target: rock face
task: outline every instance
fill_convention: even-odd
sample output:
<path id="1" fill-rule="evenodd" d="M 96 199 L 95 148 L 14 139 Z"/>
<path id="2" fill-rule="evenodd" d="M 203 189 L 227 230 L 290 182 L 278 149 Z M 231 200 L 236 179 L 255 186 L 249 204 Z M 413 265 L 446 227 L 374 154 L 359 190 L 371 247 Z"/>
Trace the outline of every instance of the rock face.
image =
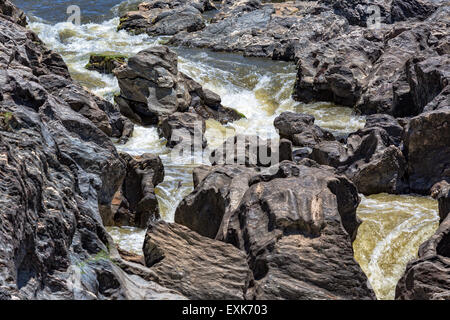
<path id="1" fill-rule="evenodd" d="M 181 292 L 190 299 L 203 300 L 241 300 L 245 298 L 246 292 L 251 276 L 246 260 L 245 253 L 228 244 L 201 236 L 185 227 L 177 224 L 170 224 L 162 221 L 150 226 L 146 235 L 144 246 L 145 263 L 151 270 L 155 281 L 164 286 Z"/>
<path id="2" fill-rule="evenodd" d="M 103 226 L 102 219 L 106 219 L 112 198 L 125 175 L 125 166 L 115 149 L 109 137 L 91 121 L 73 108 L 64 97 L 54 93 L 45 79 L 61 76 L 69 80 L 67 68 L 59 55 L 46 49 L 34 33 L 11 21 L 0 16 L 0 36 L 2 40 L 0 47 L 0 167 L 1 182 L 0 213 L 0 299 L 133 299 L 184 298 L 173 290 L 169 290 L 136 276 L 129 276 L 113 263 L 116 257 L 112 242 Z M 14 8 L 12 15 L 13 21 L 22 14 Z M 0 7 L 5 15 L 4 6 L 10 2 L 0 1 Z"/>
<path id="3" fill-rule="evenodd" d="M 422 193 L 427 193 L 434 184 L 442 180 L 450 181 L 450 106 L 433 111 L 425 112 L 418 116 L 411 119 L 408 124 L 405 135 L 405 153 L 408 159 L 408 172 L 410 189 L 415 192 Z"/>
<path id="4" fill-rule="evenodd" d="M 120 153 L 121 157 L 127 164 L 126 174 L 121 187 L 116 194 L 113 201 L 112 214 L 113 221 L 108 223 L 120 226 L 135 226 L 139 228 L 147 228 L 150 222 L 160 218 L 159 211 L 159 204 L 155 194 L 155 187 L 164 180 L 164 167 L 159 157 L 149 154 L 144 154 L 140 156 L 134 157 L 124 153 Z"/>
<path id="5" fill-rule="evenodd" d="M 139 5 L 138 10 L 130 12 L 121 17 L 118 30 L 126 30 L 135 34 L 146 33 L 150 35 L 173 35 L 183 31 L 188 32 L 192 32 L 200 30 L 205 27 L 205 22 L 201 13 L 213 9 L 214 5 L 209 0 L 203 1 L 189 1 L 183 0 L 181 1 L 154 1 L 144 2 Z"/>
<path id="6" fill-rule="evenodd" d="M 248 297 L 258 299 L 373 299 L 374 295 L 366 277 L 353 258 L 352 242 L 360 222 L 355 215 L 359 200 L 356 188 L 347 178 L 335 174 L 332 168 L 318 165 L 311 161 L 300 165 L 284 160 L 275 172 L 236 166 L 216 166 L 207 173 L 207 168 L 201 168 L 195 175 L 196 187 L 192 194 L 185 198 L 177 210 L 176 219 L 179 223 L 184 223 L 204 235 L 231 243 L 241 250 L 245 251 L 255 282 L 247 291 Z"/>
<path id="7" fill-rule="evenodd" d="M 155 46 L 140 52 L 129 59 L 127 65 L 117 68 L 114 72 L 118 80 L 121 91 L 120 95 L 115 98 L 123 115 L 140 124 L 149 125 L 158 123 L 161 118 L 171 115 L 176 112 L 184 112 L 191 108 L 193 112 L 197 111 L 203 118 L 213 118 L 223 123 L 239 119 L 243 116 L 232 109 L 222 106 L 220 97 L 208 90 L 204 89 L 195 81 L 178 71 L 178 59 L 176 53 L 165 46 Z"/>
<path id="8" fill-rule="evenodd" d="M 405 175 L 406 171 L 406 160 L 402 150 L 404 129 L 393 117 L 386 115 L 374 115 L 368 117 L 365 128 L 349 135 L 344 143 L 337 141 L 331 133 L 314 125 L 314 118 L 309 115 L 285 112 L 275 119 L 274 124 L 281 136 L 290 139 L 294 145 L 306 148 L 299 159 L 308 158 L 320 164 L 334 167 L 341 173 L 346 175 L 357 187 L 359 192 L 367 195 L 385 192 L 390 193 L 401 193 L 407 191 L 408 187 Z"/>
<path id="9" fill-rule="evenodd" d="M 23 11 L 17 8 L 8 0 L 0 0 L 0 17 L 8 20 L 21 26 L 25 27 L 27 24 L 26 20 L 26 16 Z"/>
<path id="10" fill-rule="evenodd" d="M 212 165 L 223 164 L 237 164 L 249 167 L 269 167 L 278 163 L 284 160 L 292 160 L 292 143 L 286 139 L 281 139 L 281 141 L 269 140 L 263 139 L 257 136 L 251 135 L 242 135 L 240 134 L 229 138 L 219 147 L 211 153 L 209 161 Z"/>
<path id="11" fill-rule="evenodd" d="M 449 214 L 450 192 L 450 185 L 444 181 L 433 187 L 433 196 L 438 199 L 439 205 L 439 213 L 441 218 L 441 222 L 440 226 L 434 235 L 427 241 L 420 246 L 418 259 L 408 262 L 405 273 L 398 283 L 396 290 L 396 299 L 403 300 L 446 300 L 450 299 L 450 218 Z"/>
<path id="12" fill-rule="evenodd" d="M 119 55 L 97 54 L 91 54 L 89 62 L 86 66 L 86 69 L 93 70 L 97 71 L 101 73 L 109 74 L 113 73 L 113 70 L 125 64 L 126 62 L 126 57 Z"/>

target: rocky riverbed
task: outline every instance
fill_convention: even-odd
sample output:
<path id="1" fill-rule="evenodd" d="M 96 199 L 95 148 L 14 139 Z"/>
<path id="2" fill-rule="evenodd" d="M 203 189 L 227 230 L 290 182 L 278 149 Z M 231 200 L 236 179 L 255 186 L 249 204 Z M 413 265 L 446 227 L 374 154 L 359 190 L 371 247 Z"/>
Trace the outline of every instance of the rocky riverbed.
<path id="1" fill-rule="evenodd" d="M 96 6 L 80 25 L 56 21 L 26 1 L 0 0 L 0 166 L 2 191 L 0 217 L 0 299 L 428 299 L 450 299 L 449 185 L 450 179 L 450 2 L 443 0 L 400 0 L 371 2 L 366 0 L 330 1 L 195 0 L 106 2 Z"/>

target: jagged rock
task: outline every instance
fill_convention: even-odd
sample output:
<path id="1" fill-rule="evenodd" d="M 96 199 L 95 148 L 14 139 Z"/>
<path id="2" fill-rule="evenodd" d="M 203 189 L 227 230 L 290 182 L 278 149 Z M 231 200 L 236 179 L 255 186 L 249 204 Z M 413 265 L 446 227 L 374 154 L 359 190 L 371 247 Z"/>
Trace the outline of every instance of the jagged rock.
<path id="1" fill-rule="evenodd" d="M 248 168 L 244 166 L 236 165 L 224 165 L 226 166 L 201 167 L 194 170 L 194 180 L 195 188 L 193 192 L 183 199 L 176 209 L 175 216 L 175 222 L 188 227 L 201 235 L 214 239 L 224 239 L 227 228 L 227 223 L 233 211 L 238 205 L 243 195 L 248 188 L 248 184 L 250 177 L 256 173 L 256 168 Z"/>
<path id="2" fill-rule="evenodd" d="M 450 299 L 450 220 L 449 212 L 450 194 L 450 185 L 444 181 L 433 186 L 433 194 L 439 203 L 439 214 L 441 218 L 441 223 L 435 234 L 427 241 L 420 246 L 418 258 L 409 262 L 402 278 L 400 279 L 396 288 L 396 299 L 403 300 L 446 300 Z"/>
<path id="3" fill-rule="evenodd" d="M 113 210 L 113 221 L 109 223 L 120 226 L 135 226 L 143 229 L 147 227 L 150 222 L 160 218 L 159 211 L 159 204 L 155 194 L 155 187 L 164 180 L 164 167 L 160 158 L 150 154 L 143 154 L 139 156 L 133 157 L 125 153 L 120 153 L 122 158 L 126 163 L 126 175 L 121 187 L 116 194 L 114 198 L 112 212 Z"/>
<path id="4" fill-rule="evenodd" d="M 336 175 L 333 168 L 318 165 L 311 160 L 298 165 L 286 160 L 270 170 L 250 168 L 241 166 L 215 166 L 211 169 L 202 166 L 194 175 L 196 186 L 194 192 L 184 199 L 177 210 L 176 220 L 209 237 L 229 242 L 247 253 L 247 259 L 256 284 L 247 289 L 247 298 L 258 299 L 373 299 L 374 296 L 366 277 L 353 259 L 352 242 L 360 223 L 356 216 L 356 209 L 359 203 L 356 187 L 345 177 Z M 321 274 L 320 280 L 315 274 Z"/>
<path id="5" fill-rule="evenodd" d="M 322 129 L 314 124 L 315 119 L 312 115 L 290 112 L 284 112 L 274 120 L 274 125 L 278 132 L 281 138 L 291 140 L 294 146 L 305 147 L 311 147 L 322 141 L 331 141 L 335 140 L 334 136 L 326 130 Z"/>
<path id="6" fill-rule="evenodd" d="M 260 299 L 373 299 L 374 295 L 366 277 L 353 258 L 352 242 L 360 223 L 355 214 L 359 199 L 356 188 L 349 180 L 342 176 L 337 176 L 330 167 L 297 165 L 286 161 L 280 164 L 278 173 L 272 174 L 263 174 L 253 178 L 237 209 L 233 213 L 228 224 L 227 241 L 247 252 L 249 263 L 256 282 L 254 297 Z"/>
<path id="7" fill-rule="evenodd" d="M 191 150 L 201 150 L 206 148 L 207 142 L 204 136 L 206 125 L 204 119 L 200 116 L 194 113 L 188 112 L 180 113 L 182 112 L 177 112 L 164 118 L 159 126 L 160 135 L 166 139 L 168 147 L 172 148 L 178 145 L 181 147 Z"/>
<path id="8" fill-rule="evenodd" d="M 384 114 L 377 114 L 371 115 L 366 117 L 365 128 L 373 128 L 377 127 L 381 128 L 385 130 L 395 146 L 400 147 L 402 144 L 404 129 L 402 125 L 398 121 L 398 120 L 391 116 Z"/>
<path id="9" fill-rule="evenodd" d="M 142 299 L 183 298 L 180 294 L 138 277 L 125 274 L 113 261 L 120 261 L 115 254 L 112 241 L 103 226 L 102 220 L 107 220 L 112 198 L 125 174 L 125 166 L 110 139 L 87 118 L 72 109 L 70 105 L 46 87 L 42 75 L 68 75 L 66 66 L 60 56 L 48 50 L 34 33 L 0 16 L 0 36 L 3 40 L 0 46 L 0 85 L 1 89 L 0 110 L 0 187 L 1 191 L 0 204 L 0 297 L 8 299 Z M 13 57 L 9 64 L 5 57 Z"/>
<path id="10" fill-rule="evenodd" d="M 210 162 L 212 165 L 223 164 L 234 164 L 257 167 L 269 167 L 284 160 L 292 160 L 292 144 L 289 140 L 283 139 L 279 142 L 263 139 L 257 136 L 245 135 L 237 135 L 227 139 L 222 145 L 211 153 L 210 158 Z"/>
<path id="11" fill-rule="evenodd" d="M 337 35 L 347 24 L 346 20 L 319 6 L 314 2 L 263 3 L 258 0 L 241 1 L 225 2 L 222 6 L 220 11 L 211 22 L 204 29 L 192 33 L 180 32 L 171 39 L 169 43 L 179 45 L 202 48 L 206 47 L 216 51 L 235 52 L 240 52 L 247 56 L 267 57 L 283 60 L 294 60 L 294 46 L 303 41 L 315 41 L 321 39 L 329 39 Z"/>
<path id="12" fill-rule="evenodd" d="M 121 113 L 135 122 L 146 125 L 156 124 L 164 117 L 171 115 L 176 112 L 185 112 L 190 108 L 206 119 L 213 118 L 223 123 L 239 119 L 243 116 L 234 110 L 221 105 L 220 97 L 205 89 L 199 84 L 187 76 L 178 71 L 178 58 L 176 53 L 165 46 L 154 46 L 140 52 L 129 59 L 127 64 L 114 70 L 121 90 L 120 95 L 115 97 L 116 101 L 120 108 Z"/>
<path id="13" fill-rule="evenodd" d="M 174 35 L 182 31 L 191 32 L 200 30 L 205 27 L 205 23 L 201 13 L 215 8 L 213 4 L 208 0 L 204 1 L 154 1 L 144 2 L 139 5 L 138 11 L 129 12 L 120 18 L 120 24 L 117 30 L 126 30 L 135 34 L 146 33 L 150 35 Z"/>
<path id="14" fill-rule="evenodd" d="M 27 25 L 26 16 L 23 11 L 19 9 L 8 0 L 0 0 L 0 17 L 1 17 L 19 25 L 24 27 Z"/>
<path id="15" fill-rule="evenodd" d="M 409 178 L 409 186 L 412 192 L 428 194 L 432 186 L 436 183 L 442 180 L 450 181 L 450 107 L 446 107 L 433 111 L 425 112 L 420 115 L 415 117 L 410 120 L 405 130 L 405 138 L 404 142 L 405 150 L 405 155 L 408 160 L 408 165 L 407 170 Z"/>
<path id="16" fill-rule="evenodd" d="M 126 56 L 119 55 L 99 54 L 91 54 L 89 62 L 86 66 L 86 69 L 90 70 L 94 70 L 100 72 L 100 73 L 111 74 L 115 68 L 119 67 L 125 64 Z"/>
<path id="17" fill-rule="evenodd" d="M 190 299 L 205 300 L 241 300 L 245 298 L 246 292 L 251 276 L 246 260 L 245 253 L 228 244 L 201 236 L 185 227 L 174 223 L 169 224 L 161 221 L 150 226 L 147 232 L 144 245 L 145 264 L 154 272 L 154 281 L 165 287 L 171 288 L 180 292 Z"/>

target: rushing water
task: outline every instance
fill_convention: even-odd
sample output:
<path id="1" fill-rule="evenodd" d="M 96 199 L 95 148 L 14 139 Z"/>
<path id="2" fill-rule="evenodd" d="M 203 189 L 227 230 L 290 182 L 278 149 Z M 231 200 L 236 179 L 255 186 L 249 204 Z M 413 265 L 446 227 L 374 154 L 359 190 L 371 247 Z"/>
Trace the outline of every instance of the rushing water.
<path id="1" fill-rule="evenodd" d="M 246 117 L 225 127 L 213 120 L 207 120 L 206 138 L 210 147 L 218 146 L 228 136 L 238 133 L 253 133 L 265 137 L 278 137 L 273 124 L 274 118 L 282 112 L 289 110 L 308 113 L 316 116 L 316 123 L 335 132 L 350 132 L 364 126 L 364 118 L 351 115 L 351 110 L 326 103 L 304 104 L 293 101 L 291 97 L 292 88 L 295 80 L 295 66 L 289 63 L 243 57 L 235 54 L 225 54 L 189 49 L 174 49 L 179 53 L 179 69 L 222 97 L 222 103 L 243 113 Z M 91 53 L 116 53 L 132 56 L 141 50 L 165 41 L 164 37 L 154 38 L 145 35 L 132 36 L 124 31 L 116 32 L 119 14 L 135 7 L 139 0 L 127 0 L 77 1 L 82 11 L 82 25 L 78 26 L 63 21 L 67 18 L 66 7 L 74 3 L 68 0 L 48 1 L 23 0 L 14 2 L 29 13 L 31 27 L 48 46 L 62 55 L 74 79 L 95 93 L 110 100 L 119 90 L 115 77 L 84 69 Z M 433 233 L 437 226 L 437 205 L 435 201 L 424 197 L 379 195 L 363 198 L 357 213 L 363 221 L 354 244 L 355 257 L 369 278 L 379 299 L 393 299 L 395 285 L 402 273 L 407 262 L 417 254 L 418 246 Z M 136 126 L 133 136 L 126 145 L 116 147 L 121 150 L 136 155 L 146 152 L 160 155 L 165 167 L 165 180 L 156 189 L 162 217 L 168 221 L 173 221 L 175 209 L 180 201 L 193 190 L 192 169 L 200 163 L 194 159 L 172 159 L 164 141 L 159 137 L 156 128 Z M 111 227 L 107 229 L 122 248 L 141 254 L 145 230 L 127 227 L 123 228 Z"/>

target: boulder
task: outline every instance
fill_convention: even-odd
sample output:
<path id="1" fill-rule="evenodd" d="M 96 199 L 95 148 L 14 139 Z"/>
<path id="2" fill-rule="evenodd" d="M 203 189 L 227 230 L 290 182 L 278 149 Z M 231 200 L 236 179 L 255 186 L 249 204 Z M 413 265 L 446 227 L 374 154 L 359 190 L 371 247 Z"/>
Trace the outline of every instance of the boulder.
<path id="1" fill-rule="evenodd" d="M 160 218 L 159 211 L 159 204 L 154 190 L 156 186 L 164 180 L 164 167 L 160 158 L 150 154 L 144 154 L 139 156 L 133 157 L 125 153 L 120 153 L 121 157 L 127 163 L 126 174 L 120 189 L 116 192 L 113 203 L 113 219 L 112 224 L 120 226 L 134 226 L 143 229 L 147 228 L 150 222 Z"/>
<path id="2" fill-rule="evenodd" d="M 405 130 L 405 141 L 404 139 L 405 155 L 408 160 L 407 172 L 409 177 L 409 186 L 411 191 L 423 194 L 429 194 L 431 187 L 436 183 L 442 180 L 450 181 L 450 130 L 449 126 L 450 122 L 450 107 L 445 107 L 434 111 L 425 112 L 411 119 L 410 120 Z"/>
<path id="3" fill-rule="evenodd" d="M 222 145 L 211 153 L 209 161 L 212 165 L 223 164 L 227 164 L 231 165 L 235 164 L 253 167 L 269 167 L 284 160 L 292 160 L 292 143 L 286 139 L 281 139 L 281 141 L 267 140 L 257 136 L 247 135 L 237 135 L 227 139 Z"/>
<path id="4" fill-rule="evenodd" d="M 111 201 L 125 174 L 125 165 L 119 156 L 110 138 L 89 119 L 73 109 L 71 105 L 47 86 L 44 76 L 62 76 L 69 79 L 67 67 L 59 55 L 47 49 L 33 32 L 13 22 L 15 15 L 13 10 L 9 19 L 0 16 L 0 85 L 1 89 L 0 108 L 0 187 L 2 191 L 0 206 L 0 293 L 2 299 L 24 300 L 115 299 L 169 299 L 184 298 L 179 294 L 136 276 L 128 275 L 112 261 L 117 261 L 113 243 L 102 224 L 110 218 Z M 2 11 L 4 3 L 11 5 L 8 1 L 0 1 Z"/>
<path id="5" fill-rule="evenodd" d="M 222 106 L 220 97 L 214 93 L 206 89 L 189 77 L 178 71 L 178 59 L 177 54 L 166 46 L 154 46 L 140 52 L 129 59 L 127 64 L 115 69 L 114 73 L 118 80 L 121 91 L 115 98 L 122 114 L 137 123 L 145 125 L 157 124 L 162 118 L 171 115 L 176 112 L 184 112 L 189 110 L 197 113 L 205 119 L 212 118 L 224 124 L 228 122 L 240 119 L 244 116 L 233 109 Z"/>
<path id="6" fill-rule="evenodd" d="M 207 142 L 204 136 L 206 125 L 204 119 L 196 113 L 186 112 L 183 113 L 177 112 L 164 118 L 163 119 L 159 126 L 160 135 L 167 140 L 167 146 L 171 148 L 178 146 L 191 151 L 201 150 L 206 148 Z"/>
<path id="7" fill-rule="evenodd" d="M 256 173 L 256 168 L 248 168 L 244 166 L 236 165 L 224 165 L 226 166 L 203 167 L 194 170 L 194 180 L 195 188 L 192 193 L 183 199 L 178 206 L 175 213 L 175 222 L 188 227 L 203 236 L 215 239 L 224 239 L 229 218 L 238 205 L 243 195 L 248 188 L 249 179 Z"/>
<path id="8" fill-rule="evenodd" d="M 139 5 L 138 10 L 129 12 L 120 18 L 120 23 L 117 30 L 126 30 L 134 34 L 146 33 L 150 35 L 174 35 L 182 31 L 191 32 L 200 30 L 205 27 L 205 23 L 201 13 L 215 8 L 213 4 L 208 0 L 204 1 L 154 1 L 144 2 Z"/>
<path id="9" fill-rule="evenodd" d="M 89 70 L 94 70 L 103 73 L 108 74 L 112 74 L 114 69 L 120 67 L 126 63 L 126 56 L 121 55 L 101 54 L 91 54 L 90 56 L 89 63 L 85 67 Z"/>
<path id="10" fill-rule="evenodd" d="M 175 290 L 182 293 L 188 298 L 196 300 L 244 300 L 248 284 L 251 279 L 251 274 L 246 261 L 245 253 L 229 244 L 201 236 L 195 232 L 181 225 L 161 221 L 150 226 L 146 235 L 144 246 L 145 263 L 152 271 L 154 280 L 161 285 Z"/>
<path id="11" fill-rule="evenodd" d="M 404 274 L 397 284 L 396 291 L 396 299 L 401 300 L 446 300 L 450 299 L 450 220 L 449 212 L 450 194 L 450 186 L 447 182 L 443 181 L 433 187 L 433 194 L 439 203 L 439 214 L 441 219 L 441 223 L 435 234 L 427 241 L 420 246 L 418 258 L 409 262 L 407 266 Z"/>

